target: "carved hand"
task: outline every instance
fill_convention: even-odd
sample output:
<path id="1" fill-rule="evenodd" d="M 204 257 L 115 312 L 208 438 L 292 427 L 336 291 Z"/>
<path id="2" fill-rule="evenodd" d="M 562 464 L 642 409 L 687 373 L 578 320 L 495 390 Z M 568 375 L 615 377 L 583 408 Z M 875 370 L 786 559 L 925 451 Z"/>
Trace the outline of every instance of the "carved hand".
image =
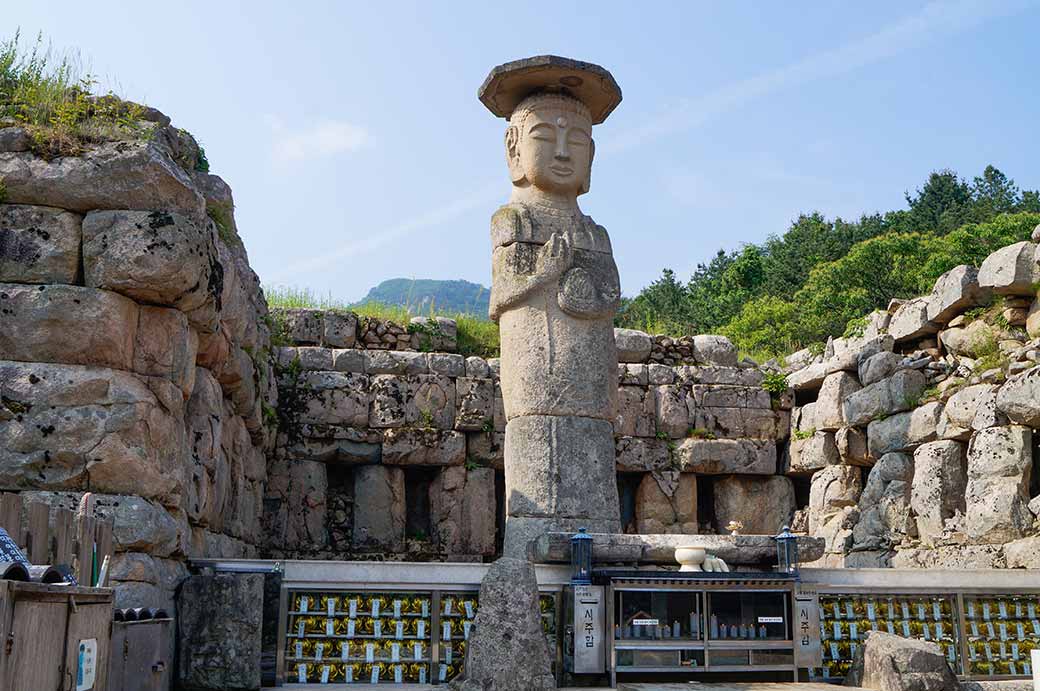
<path id="1" fill-rule="evenodd" d="M 539 278 L 550 279 L 560 276 L 572 265 L 573 257 L 573 251 L 567 237 L 558 233 L 553 233 L 540 250 L 537 262 Z"/>

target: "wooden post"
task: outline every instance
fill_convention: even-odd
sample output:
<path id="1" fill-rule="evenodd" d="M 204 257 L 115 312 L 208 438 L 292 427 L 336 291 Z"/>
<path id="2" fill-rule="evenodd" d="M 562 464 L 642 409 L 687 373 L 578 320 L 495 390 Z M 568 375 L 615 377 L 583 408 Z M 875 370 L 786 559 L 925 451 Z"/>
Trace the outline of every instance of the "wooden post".
<path id="1" fill-rule="evenodd" d="M 96 526 L 96 536 L 95 540 L 97 548 L 96 553 L 96 557 L 99 570 L 104 562 L 105 558 L 112 555 L 113 525 L 112 520 L 104 520 L 98 519 Z"/>
<path id="2" fill-rule="evenodd" d="M 28 507 L 28 557 L 31 564 L 53 564 L 50 560 L 49 521 L 49 507 L 45 504 L 33 502 Z"/>
<path id="3" fill-rule="evenodd" d="M 86 587 L 93 586 L 92 579 L 95 527 L 95 519 L 91 516 L 81 514 L 78 518 L 76 555 L 77 559 L 76 567 L 76 574 L 79 584 Z"/>
<path id="4" fill-rule="evenodd" d="M 25 547 L 25 542 L 24 536 L 21 526 L 21 511 L 22 501 L 20 495 L 15 493 L 4 493 L 0 495 L 0 524 L 16 544 L 20 547 Z"/>
<path id="5" fill-rule="evenodd" d="M 74 546 L 75 538 L 73 513 L 67 509 L 59 508 L 55 510 L 54 551 L 53 564 L 64 564 L 72 568 L 74 560 Z"/>

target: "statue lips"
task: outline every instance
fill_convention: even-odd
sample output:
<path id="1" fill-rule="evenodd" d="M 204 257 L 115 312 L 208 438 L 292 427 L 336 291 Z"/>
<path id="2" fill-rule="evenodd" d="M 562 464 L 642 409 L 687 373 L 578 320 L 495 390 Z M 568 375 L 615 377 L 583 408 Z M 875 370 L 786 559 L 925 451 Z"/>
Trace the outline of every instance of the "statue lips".
<path id="1" fill-rule="evenodd" d="M 570 176 L 574 172 L 572 168 L 560 166 L 550 166 L 549 169 L 554 173 L 562 177 Z"/>

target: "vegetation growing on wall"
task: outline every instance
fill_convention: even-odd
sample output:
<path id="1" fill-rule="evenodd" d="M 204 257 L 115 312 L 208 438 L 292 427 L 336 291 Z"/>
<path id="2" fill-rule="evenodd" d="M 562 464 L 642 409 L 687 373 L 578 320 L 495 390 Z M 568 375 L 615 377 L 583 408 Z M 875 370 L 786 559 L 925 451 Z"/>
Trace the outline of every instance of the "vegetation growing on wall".
<path id="1" fill-rule="evenodd" d="M 762 245 L 748 245 L 728 253 L 722 250 L 706 265 L 700 265 L 688 282 L 682 283 L 671 270 L 623 305 L 617 325 L 675 335 L 715 332 L 727 335 L 745 352 L 759 356 L 780 355 L 845 333 L 851 321 L 874 309 L 884 308 L 892 297 L 906 298 L 929 292 L 936 277 L 959 264 L 979 265 L 987 255 L 999 247 L 1027 238 L 1040 220 L 1040 192 L 1022 191 L 998 169 L 990 166 L 970 183 L 947 170 L 932 173 L 922 188 L 906 196 L 908 209 L 864 216 L 859 221 L 827 220 L 819 212 L 800 216 L 783 236 L 773 236 Z"/>
<path id="2" fill-rule="evenodd" d="M 287 308 L 308 308 L 350 311 L 361 317 L 389 320 L 406 327 L 413 315 L 405 307 L 374 302 L 369 302 L 353 305 L 336 299 L 331 296 L 318 296 L 308 289 L 282 286 L 263 287 L 269 306 Z M 485 358 L 499 357 L 499 338 L 498 325 L 486 319 L 477 318 L 470 314 L 436 310 L 430 310 L 426 316 L 444 316 L 455 320 L 457 324 L 457 352 L 465 356 L 474 355 Z"/>
<path id="3" fill-rule="evenodd" d="M 97 80 L 83 69 L 77 57 L 71 54 L 57 55 L 38 37 L 31 47 L 25 49 L 17 32 L 12 39 L 0 43 L 0 119 L 11 119 L 24 125 L 32 135 L 34 151 L 39 155 L 49 157 L 78 154 L 88 145 L 108 141 L 119 141 L 147 136 L 154 124 L 143 120 L 146 109 L 141 105 L 124 100 L 111 92 L 96 94 Z"/>

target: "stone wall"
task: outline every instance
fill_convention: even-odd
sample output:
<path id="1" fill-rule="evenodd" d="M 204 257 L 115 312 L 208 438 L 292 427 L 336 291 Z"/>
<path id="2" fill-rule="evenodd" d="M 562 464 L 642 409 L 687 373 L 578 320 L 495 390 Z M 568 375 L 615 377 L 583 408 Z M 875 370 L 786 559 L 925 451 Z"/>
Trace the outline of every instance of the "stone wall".
<path id="1" fill-rule="evenodd" d="M 504 497 L 502 472 L 505 421 L 496 361 L 448 353 L 327 347 L 301 344 L 320 342 L 318 324 L 343 319 L 358 325 L 353 340 L 356 345 L 364 320 L 344 313 L 294 310 L 276 315 L 297 345 L 279 348 L 277 362 L 282 429 L 269 466 L 270 480 L 266 500 L 267 554 L 274 557 L 451 559 L 489 559 L 499 551 Z M 743 522 L 745 532 L 776 532 L 796 510 L 796 482 L 776 474 L 790 425 L 790 395 L 772 396 L 762 388 L 763 372 L 747 363 L 738 366 L 736 351 L 728 341 L 716 336 L 695 337 L 685 360 L 695 365 L 669 366 L 654 362 L 653 340 L 645 333 L 617 330 L 622 364 L 618 367 L 619 411 L 615 426 L 617 461 L 626 529 L 632 532 L 717 532 L 732 520 Z M 307 338 L 300 338 L 302 323 L 309 324 Z"/>
<path id="2" fill-rule="evenodd" d="M 195 169 L 200 157 L 196 141 L 155 110 L 146 110 L 150 130 L 146 138 L 90 145 L 82 155 L 48 160 L 33 154 L 31 136 L 12 122 L 0 123 L 0 384 L 0 489 L 22 491 L 34 499 L 74 508 L 83 492 L 95 492 L 99 513 L 114 516 L 116 557 L 110 572 L 117 588 L 117 606 L 172 605 L 171 592 L 186 575 L 184 560 L 190 556 L 237 557 L 257 554 L 266 469 L 265 450 L 277 395 L 270 363 L 266 304 L 236 230 L 231 189 L 218 177 Z"/>
<path id="3" fill-rule="evenodd" d="M 809 529 L 828 540 L 823 565 L 969 568 L 1040 567 L 1040 481 L 1037 428 L 1040 424 L 1040 307 L 1037 297 L 1040 255 L 1034 242 L 1020 242 L 992 253 L 979 268 L 960 266 L 939 277 L 930 295 L 905 301 L 893 301 L 888 310 L 868 315 L 861 336 L 831 340 L 823 354 L 796 353 L 787 359 L 797 404 L 792 413 L 792 440 L 784 464 L 787 475 L 810 479 Z"/>

